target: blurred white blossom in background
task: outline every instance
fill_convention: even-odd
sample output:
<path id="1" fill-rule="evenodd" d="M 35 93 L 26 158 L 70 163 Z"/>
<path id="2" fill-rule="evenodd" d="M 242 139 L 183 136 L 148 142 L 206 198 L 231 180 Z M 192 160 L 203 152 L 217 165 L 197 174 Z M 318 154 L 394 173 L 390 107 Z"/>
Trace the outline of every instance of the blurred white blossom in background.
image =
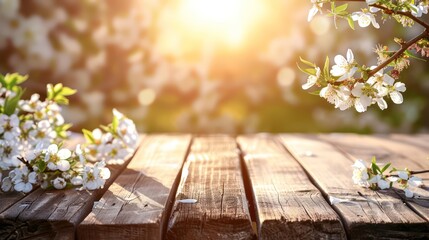
<path id="1" fill-rule="evenodd" d="M 356 119 L 354 111 L 334 112 L 326 102 L 311 98 L 300 87 L 307 79 L 296 70 L 298 56 L 323 61 L 322 56 L 336 52 L 345 53 L 348 47 L 354 46 L 354 54 L 369 62 L 372 47 L 384 37 L 367 27 L 364 34 L 360 28 L 346 36 L 342 32 L 347 26 L 338 25 L 336 32 L 330 19 L 317 14 L 311 23 L 307 24 L 307 13 L 312 5 L 307 1 L 256 1 L 260 18 L 249 23 L 245 32 L 237 28 L 235 33 L 229 26 L 231 36 L 239 36 L 233 41 L 221 39 L 204 32 L 191 32 L 192 28 L 180 13 L 184 1 L 133 0 L 121 1 L 66 0 L 62 1 L 44 0 L 0 0 L 0 73 L 17 71 L 22 74 L 30 74 L 31 80 L 24 85 L 32 92 L 42 92 L 46 83 L 61 82 L 78 90 L 79 94 L 72 97 L 72 104 L 64 108 L 63 112 L 68 122 L 74 123 L 76 128 L 92 128 L 110 119 L 110 108 L 117 108 L 133 119 L 141 131 L 223 132 L 234 133 L 265 131 L 277 132 L 294 131 L 341 131 L 382 132 L 391 130 L 404 131 L 424 130 L 428 127 L 429 107 L 425 101 L 425 96 L 428 74 L 425 70 L 426 63 L 418 64 L 407 79 L 414 84 L 407 84 L 407 98 L 410 102 L 387 109 L 382 115 L 375 110 L 370 110 Z M 370 15 L 355 17 L 359 24 L 367 23 L 365 17 L 375 24 Z"/>

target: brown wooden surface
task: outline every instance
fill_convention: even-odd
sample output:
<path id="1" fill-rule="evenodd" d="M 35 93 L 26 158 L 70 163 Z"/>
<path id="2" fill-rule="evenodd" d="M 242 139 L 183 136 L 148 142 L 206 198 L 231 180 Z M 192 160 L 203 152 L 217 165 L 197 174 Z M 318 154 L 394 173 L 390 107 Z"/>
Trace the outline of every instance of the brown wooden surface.
<path id="1" fill-rule="evenodd" d="M 95 204 L 93 210 L 78 227 L 78 239 L 160 239 L 163 231 L 163 227 L 162 223 L 166 221 L 168 209 L 164 208 L 172 205 L 170 198 L 174 196 L 175 190 L 174 182 L 178 176 L 187 152 L 191 139 L 190 135 L 151 135 L 146 137 L 132 161 L 121 175 L 109 189 L 99 202 Z"/>
<path id="2" fill-rule="evenodd" d="M 332 142 L 343 151 L 348 154 L 354 159 L 359 158 L 369 162 L 374 155 L 378 162 L 384 165 L 390 162 L 395 167 L 399 169 L 403 169 L 407 167 L 411 170 L 418 170 L 429 169 L 429 162 L 428 158 L 429 154 L 429 143 L 425 141 L 418 141 L 421 143 L 416 146 L 412 146 L 416 143 L 411 143 L 415 140 L 419 140 L 418 136 L 413 137 L 399 136 L 391 139 L 386 136 L 374 136 L 368 137 L 363 135 L 347 134 L 338 134 L 334 135 L 326 135 L 320 136 L 324 139 Z M 427 220 L 429 220 L 429 186 L 415 189 L 417 194 L 423 197 L 423 199 L 414 199 L 406 198 L 402 190 L 398 189 L 395 189 L 398 195 L 415 211 L 420 215 Z M 429 173 L 419 174 L 418 177 L 421 177 L 427 184 L 429 181 Z M 425 142 L 428 148 L 421 148 L 421 146 Z"/>
<path id="3" fill-rule="evenodd" d="M 344 237 L 343 225 L 349 239 L 429 239 L 429 174 L 419 175 L 427 185 L 415 192 L 422 197 L 418 199 L 406 199 L 401 189 L 373 191 L 352 184 L 352 164 L 357 157 L 369 162 L 374 155 L 380 163 L 390 162 L 399 168 L 407 167 L 413 170 L 429 169 L 429 134 L 409 135 L 398 134 L 384 135 L 329 134 L 314 135 L 288 134 L 279 136 L 263 135 L 241 136 L 237 138 L 242 151 L 238 148 L 236 139 L 226 135 L 196 136 L 192 142 L 190 135 L 177 135 L 159 134 L 146 136 L 130 164 L 111 168 L 112 176 L 104 189 L 95 191 L 59 190 L 48 191 L 37 189 L 27 195 L 16 193 L 0 193 L 0 239 L 75 239 L 77 235 L 82 239 L 182 239 L 335 239 Z M 80 141 L 78 137 L 73 137 L 68 147 L 72 147 Z M 344 201 L 339 203 L 329 204 L 330 196 Z M 183 203 L 178 201 L 196 199 L 197 203 Z M 252 228 L 252 220 L 258 222 L 258 227 Z"/>
<path id="4" fill-rule="evenodd" d="M 291 155 L 285 151 L 284 147 L 278 142 L 276 137 L 258 135 L 260 136 L 242 136 L 237 139 L 241 149 L 250 178 L 256 210 L 258 225 L 258 230 L 260 239 L 345 239 L 346 235 L 339 218 L 335 212 L 325 200 L 318 189 L 311 183 L 304 171 L 301 167 Z"/>
<path id="5" fill-rule="evenodd" d="M 353 160 L 347 157 L 332 145 L 322 141 L 309 138 L 291 135 L 283 135 L 283 142 L 287 148 L 301 164 L 309 174 L 315 183 L 327 196 L 346 200 L 348 201 L 334 204 L 332 206 L 342 218 L 349 237 L 355 239 L 417 238 L 424 239 L 429 237 L 429 226 L 426 220 L 421 217 L 406 205 L 402 201 L 393 190 L 374 191 L 354 185 L 351 179 L 351 167 Z"/>
<path id="6" fill-rule="evenodd" d="M 18 201 L 0 214 L 0 239 L 24 239 L 28 238 L 51 239 L 75 239 L 75 226 L 79 223 L 86 217 L 91 210 L 94 201 L 100 198 L 107 188 L 116 178 L 126 165 L 109 167 L 111 171 L 111 175 L 110 179 L 106 181 L 105 188 L 93 191 L 88 191 L 84 190 L 80 191 L 74 189 L 60 190 L 45 190 L 38 188 Z M 68 148 L 84 140 L 81 137 L 79 141 L 69 143 Z"/>
<path id="7" fill-rule="evenodd" d="M 239 153 L 234 139 L 226 136 L 212 136 L 198 137 L 194 138 L 190 153 L 187 159 L 182 172 L 181 182 L 178 189 L 174 205 L 167 232 L 167 239 L 252 239 L 254 235 L 251 224 L 240 167 Z M 197 203 L 179 203 L 179 200 L 196 199 Z"/>

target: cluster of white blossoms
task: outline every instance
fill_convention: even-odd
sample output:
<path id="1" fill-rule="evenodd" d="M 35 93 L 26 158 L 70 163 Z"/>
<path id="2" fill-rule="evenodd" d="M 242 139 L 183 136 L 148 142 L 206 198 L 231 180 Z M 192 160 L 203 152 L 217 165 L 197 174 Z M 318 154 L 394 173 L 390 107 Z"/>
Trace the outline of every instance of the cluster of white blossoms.
<path id="1" fill-rule="evenodd" d="M 138 133 L 134 122 L 126 117 L 115 109 L 113 109 L 113 120 L 111 124 L 102 127 L 103 131 L 99 128 L 94 129 L 93 131 L 83 130 L 87 143 L 85 146 L 86 156 L 91 161 L 98 161 L 102 160 L 108 164 L 123 164 L 125 159 L 134 153 L 138 143 Z"/>
<path id="2" fill-rule="evenodd" d="M 390 51 L 384 46 L 378 46 L 375 50 L 378 56 L 378 65 L 369 67 L 358 64 L 354 57 L 352 50 L 348 49 L 346 56 L 336 55 L 334 59 L 335 64 L 330 68 L 328 56 L 326 60 L 323 70 L 314 63 L 301 59 L 306 68 L 300 70 L 309 75 L 306 83 L 301 86 L 305 91 L 316 85 L 320 90 L 314 92 L 340 110 L 344 110 L 353 107 L 359 112 L 365 112 L 370 105 L 377 104 L 382 111 L 388 107 L 386 98 L 390 98 L 394 104 L 404 103 L 402 94 L 406 89 L 405 84 L 397 80 L 401 72 L 410 65 L 409 57 L 413 57 L 409 50 L 414 49 L 422 54 L 422 56 L 426 56 L 429 26 L 417 18 L 428 13 L 429 0 L 417 1 L 405 1 L 366 0 L 368 7 L 352 13 L 347 12 L 348 4 L 336 6 L 334 1 L 312 0 L 313 5 L 308 16 L 309 22 L 318 12 L 322 12 L 323 3 L 331 2 L 330 14 L 336 19 L 341 18 L 347 19 L 350 27 L 354 29 L 354 21 L 357 21 L 360 27 L 366 27 L 372 24 L 376 28 L 380 28 L 375 14 L 381 12 L 383 19 L 391 16 L 399 21 L 406 27 L 417 22 L 425 28 L 424 32 L 412 40 L 406 42 L 400 39 L 394 39 L 402 47 L 397 51 Z"/>
<path id="3" fill-rule="evenodd" d="M 323 86 L 318 94 L 323 98 L 340 110 L 345 110 L 353 106 L 359 112 L 365 112 L 370 105 L 377 104 L 382 111 L 388 107 L 385 97 L 389 97 L 395 104 L 401 104 L 403 100 L 402 92 L 406 90 L 405 84 L 401 82 L 397 82 L 393 77 L 388 74 L 384 73 L 383 68 L 364 81 L 362 78 L 355 77 L 356 72 L 361 72 L 362 67 L 359 67 L 354 58 L 352 50 L 348 49 L 346 57 L 339 55 L 334 57 L 335 64 L 329 72 L 325 71 L 325 75 L 322 76 L 322 71 L 314 63 L 304 62 L 312 68 L 302 70 L 309 74 L 307 82 L 301 86 L 305 91 L 315 85 L 319 86 Z M 372 66 L 367 70 L 373 70 L 377 66 Z M 328 76 L 330 79 L 326 79 Z"/>
<path id="4" fill-rule="evenodd" d="M 98 161 L 94 164 L 87 162 L 87 157 L 93 157 L 88 154 L 91 144 L 78 145 L 74 151 L 62 147 L 61 139 L 65 139 L 69 135 L 67 130 L 72 125 L 66 124 L 62 115 L 60 105 L 68 103 L 67 96 L 74 94 L 75 90 L 65 87 L 60 84 L 47 86 L 47 97 L 43 102 L 38 94 L 33 94 L 29 100 L 21 100 L 24 91 L 19 85 L 28 78 L 17 74 L 8 74 L 4 76 L 0 74 L 0 186 L 2 192 L 15 191 L 28 193 L 37 185 L 44 189 L 63 189 L 67 187 L 79 187 L 90 190 L 102 188 L 105 182 L 110 176 L 110 171 L 106 166 L 107 158 L 101 157 L 97 159 L 90 158 Z M 113 123 L 108 126 L 114 126 L 116 133 L 111 135 L 108 141 L 113 144 L 99 147 L 98 151 L 110 154 L 126 150 L 127 154 L 117 154 L 116 161 L 126 158 L 136 148 L 138 135 L 133 122 L 114 109 L 115 117 Z"/>
<path id="5" fill-rule="evenodd" d="M 364 161 L 360 159 L 355 161 L 356 162 L 352 165 L 353 169 L 353 175 L 352 179 L 354 183 L 360 186 L 368 188 L 375 190 L 382 189 L 380 190 L 388 189 L 392 187 L 395 182 L 400 188 L 404 190 L 405 196 L 409 198 L 416 197 L 412 189 L 423 186 L 422 179 L 411 175 L 412 171 L 407 170 L 409 169 L 399 170 L 393 168 L 388 171 L 392 164 L 386 164 L 382 169 L 377 165 L 375 157 L 374 157 L 371 164 L 369 165 Z M 396 173 L 396 175 L 392 175 L 392 173 Z"/>

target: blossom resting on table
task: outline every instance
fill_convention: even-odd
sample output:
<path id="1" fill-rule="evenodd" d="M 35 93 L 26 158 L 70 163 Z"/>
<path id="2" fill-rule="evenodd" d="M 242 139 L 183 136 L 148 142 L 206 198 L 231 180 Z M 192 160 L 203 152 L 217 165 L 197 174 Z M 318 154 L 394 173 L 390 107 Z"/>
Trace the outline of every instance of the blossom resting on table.
<path id="1" fill-rule="evenodd" d="M 368 188 L 375 190 L 382 189 L 380 190 L 388 189 L 392 187 L 394 183 L 400 186 L 399 188 L 403 189 L 406 197 L 411 198 L 416 195 L 412 192 L 413 188 L 420 187 L 423 185 L 422 179 L 412 175 L 413 172 L 407 169 L 401 170 L 395 169 L 397 168 L 392 168 L 388 171 L 391 166 L 390 162 L 381 168 L 377 165 L 375 156 L 369 166 L 365 161 L 360 159 L 356 160 L 352 166 L 353 170 L 353 174 L 352 179 L 354 183 L 360 186 Z M 396 172 L 396 176 L 391 174 Z"/>
<path id="2" fill-rule="evenodd" d="M 33 94 L 29 100 L 21 100 L 23 90 L 19 85 L 28 78 L 17 74 L 7 74 L 6 76 L 0 75 L 0 183 L 2 192 L 15 191 L 29 193 L 36 184 L 45 189 L 63 189 L 69 187 L 81 187 L 82 189 L 95 190 L 103 187 L 106 181 L 110 176 L 110 171 L 104 162 L 110 159 L 100 158 L 93 164 L 87 162 L 87 154 L 90 144 L 78 145 L 74 151 L 62 147 L 61 140 L 67 138 L 70 124 L 66 124 L 62 115 L 60 105 L 68 103 L 67 96 L 74 94 L 75 90 L 65 87 L 61 84 L 52 85 L 48 84 L 47 88 L 48 92 L 46 100 L 42 101 L 38 94 Z M 106 127 L 112 132 L 109 140 L 112 144 L 108 146 L 99 147 L 99 151 L 111 154 L 114 150 L 118 152 L 126 151 L 126 154 L 116 156 L 117 161 L 126 158 L 136 149 L 138 135 L 133 122 L 114 109 L 114 118 L 113 123 Z M 115 141 L 121 144 L 114 145 Z"/>
<path id="3" fill-rule="evenodd" d="M 115 109 L 113 109 L 113 122 L 107 126 L 102 126 L 103 131 L 99 128 L 94 129 L 93 131 L 83 130 L 84 135 L 87 141 L 85 147 L 86 155 L 90 161 L 104 161 L 108 164 L 123 164 L 125 159 L 129 157 L 135 150 L 137 146 L 138 134 L 136 127 L 132 120 L 129 119 Z"/>

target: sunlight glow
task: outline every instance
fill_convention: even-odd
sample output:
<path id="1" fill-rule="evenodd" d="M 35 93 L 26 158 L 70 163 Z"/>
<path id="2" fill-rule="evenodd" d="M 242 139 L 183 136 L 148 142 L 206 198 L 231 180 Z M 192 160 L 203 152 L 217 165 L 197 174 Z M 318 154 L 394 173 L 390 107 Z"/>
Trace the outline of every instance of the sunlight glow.
<path id="1" fill-rule="evenodd" d="M 221 39 L 229 44 L 236 45 L 243 41 L 247 32 L 254 22 L 262 14 L 262 1 L 258 0 L 183 0 L 179 9 L 181 18 L 188 30 L 201 34 L 203 34 L 211 38 Z"/>

